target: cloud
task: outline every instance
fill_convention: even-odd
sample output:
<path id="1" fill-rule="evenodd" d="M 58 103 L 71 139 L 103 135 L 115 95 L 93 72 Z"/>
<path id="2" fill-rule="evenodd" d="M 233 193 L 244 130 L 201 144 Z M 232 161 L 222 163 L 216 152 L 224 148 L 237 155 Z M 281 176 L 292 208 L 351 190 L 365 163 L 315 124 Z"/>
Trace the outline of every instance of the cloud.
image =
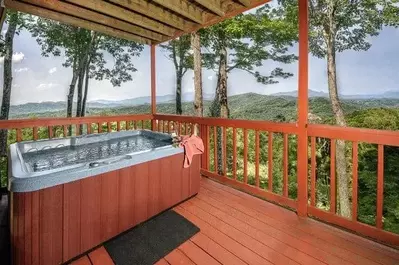
<path id="1" fill-rule="evenodd" d="M 24 53 L 20 52 L 16 52 L 18 53 L 14 53 L 12 57 L 13 64 L 14 63 L 19 63 L 23 60 L 25 56 Z M 4 57 L 0 57 L 0 63 L 4 63 Z"/>
<path id="2" fill-rule="evenodd" d="M 52 74 L 56 72 L 57 71 L 57 67 L 55 67 L 51 68 L 48 72 L 50 74 Z"/>
<path id="3" fill-rule="evenodd" d="M 14 70 L 16 73 L 25 72 L 29 70 L 29 68 L 25 67 L 23 68 L 16 69 Z"/>
<path id="4" fill-rule="evenodd" d="M 59 84 L 49 83 L 47 84 L 43 83 L 39 85 L 35 88 L 38 90 L 42 90 L 41 91 L 50 89 L 56 87 L 60 86 Z"/>
<path id="5" fill-rule="evenodd" d="M 24 59 L 25 55 L 21 52 L 17 53 L 15 53 L 13 54 L 12 59 L 14 63 L 18 63 L 22 61 Z"/>

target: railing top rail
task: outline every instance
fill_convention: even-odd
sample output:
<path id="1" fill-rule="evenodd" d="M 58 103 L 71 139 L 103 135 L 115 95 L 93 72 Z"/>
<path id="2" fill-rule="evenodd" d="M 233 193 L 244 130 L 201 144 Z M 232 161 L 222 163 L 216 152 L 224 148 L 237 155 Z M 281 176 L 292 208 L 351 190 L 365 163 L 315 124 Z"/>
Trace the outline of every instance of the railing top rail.
<path id="1" fill-rule="evenodd" d="M 297 125 L 294 123 L 281 123 L 266 121 L 249 120 L 231 119 L 220 118 L 206 117 L 184 116 L 176 115 L 170 115 L 156 114 L 153 118 L 159 120 L 174 121 L 190 123 L 196 123 L 201 125 L 216 126 L 226 127 L 247 129 L 265 131 L 280 132 L 282 133 L 297 134 Z"/>
<path id="2" fill-rule="evenodd" d="M 77 124 L 84 124 L 91 123 L 123 121 L 144 120 L 149 120 L 153 118 L 153 116 L 149 114 L 141 114 L 139 115 L 129 115 L 107 116 L 97 116 L 81 117 L 59 118 L 44 118 L 26 119 L 4 120 L 0 120 L 0 129 L 17 129 L 37 127 L 55 126 Z"/>
<path id="3" fill-rule="evenodd" d="M 310 124 L 308 127 L 308 136 L 320 137 L 324 138 L 346 140 L 346 141 L 365 142 L 373 144 L 380 144 L 394 146 L 399 146 L 399 131 L 378 130 L 372 129 L 359 128 L 347 127 L 343 127 L 328 125 Z"/>

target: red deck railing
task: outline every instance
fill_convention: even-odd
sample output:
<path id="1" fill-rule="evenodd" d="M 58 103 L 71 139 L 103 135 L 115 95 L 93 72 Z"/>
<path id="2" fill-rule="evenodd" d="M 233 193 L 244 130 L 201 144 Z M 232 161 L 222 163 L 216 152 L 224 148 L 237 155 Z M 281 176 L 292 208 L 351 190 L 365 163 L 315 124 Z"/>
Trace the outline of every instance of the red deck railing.
<path id="1" fill-rule="evenodd" d="M 288 150 L 289 146 L 288 139 L 288 135 L 297 135 L 297 129 L 295 124 L 258 121 L 235 120 L 216 118 L 204 118 L 170 115 L 155 115 L 155 119 L 159 122 L 170 122 L 188 124 L 192 126 L 195 124 L 199 124 L 201 128 L 200 133 L 204 141 L 205 149 L 202 165 L 202 174 L 232 186 L 260 197 L 294 209 L 298 208 L 296 200 L 288 196 Z M 273 191 L 273 154 L 273 133 L 281 134 L 283 141 L 283 174 L 282 195 Z M 260 135 L 264 136 L 268 133 L 268 163 L 268 181 L 266 189 L 261 187 L 260 182 L 260 157 L 259 152 L 260 148 Z M 255 139 L 255 146 L 251 148 L 255 157 L 253 165 L 254 169 L 253 177 L 249 178 L 248 158 L 249 152 L 248 136 L 250 132 Z M 238 131 L 242 132 L 243 144 L 243 155 L 237 154 L 237 139 Z M 217 141 L 219 133 L 222 146 L 222 150 L 218 151 Z M 227 142 L 232 142 L 232 151 L 227 153 Z M 242 164 L 242 174 L 237 174 L 237 164 Z M 231 160 L 231 168 L 227 170 L 227 160 Z"/>
<path id="2" fill-rule="evenodd" d="M 15 132 L 15 142 L 30 140 L 49 139 L 56 138 L 60 138 L 72 135 L 79 135 L 83 133 L 91 134 L 96 133 L 118 131 L 122 129 L 127 130 L 140 128 L 147 129 L 151 129 L 151 125 L 152 115 L 125 115 L 121 116 L 103 116 L 83 117 L 59 118 L 22 119 L 18 120 L 0 121 L 0 129 L 7 129 L 11 133 Z M 40 137 L 39 132 L 43 132 Z M 32 136 L 29 135 L 31 131 Z"/>
<path id="3" fill-rule="evenodd" d="M 335 224 L 363 235 L 399 247 L 399 235 L 385 230 L 383 226 L 384 176 L 384 146 L 399 146 L 399 132 L 352 128 L 347 128 L 324 125 L 308 125 L 307 129 L 308 143 L 308 154 L 297 154 L 308 156 L 308 176 L 297 175 L 297 156 L 291 158 L 289 150 L 299 152 L 298 145 L 299 130 L 297 124 L 291 123 L 278 123 L 263 121 L 236 120 L 216 118 L 205 118 L 171 115 L 127 115 L 123 116 L 109 116 L 99 117 L 28 119 L 22 120 L 0 121 L 0 128 L 6 129 L 15 134 L 15 141 L 32 140 L 47 138 L 64 137 L 71 134 L 75 135 L 144 128 L 168 133 L 189 134 L 194 131 L 194 127 L 198 126 L 205 148 L 201 164 L 201 174 L 256 196 L 292 209 L 297 211 L 300 206 L 298 198 L 300 178 L 307 178 L 300 183 L 309 183 L 308 192 L 308 200 L 305 207 L 309 215 L 324 221 Z M 334 169 L 330 171 L 329 193 L 330 209 L 323 209 L 317 206 L 317 167 L 316 150 L 319 139 L 323 139 L 330 142 L 330 168 L 335 169 L 336 163 L 335 157 L 336 153 L 335 142 L 341 140 L 350 143 L 352 155 L 352 188 L 351 192 L 352 204 L 352 218 L 343 217 L 337 213 L 337 177 Z M 377 144 L 377 192 L 375 225 L 365 224 L 358 219 L 358 147 L 359 143 Z M 278 179 L 276 174 L 281 174 Z M 252 137 L 253 141 L 248 141 Z"/>

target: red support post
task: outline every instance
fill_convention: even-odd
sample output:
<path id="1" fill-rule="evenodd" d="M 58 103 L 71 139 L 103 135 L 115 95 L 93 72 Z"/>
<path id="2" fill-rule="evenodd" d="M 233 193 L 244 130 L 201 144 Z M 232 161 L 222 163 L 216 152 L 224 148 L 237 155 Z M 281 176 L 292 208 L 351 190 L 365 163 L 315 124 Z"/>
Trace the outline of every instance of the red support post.
<path id="1" fill-rule="evenodd" d="M 156 45 L 152 44 L 150 49 L 151 65 L 151 114 L 154 115 L 156 114 L 156 57 Z M 155 130 L 156 128 L 156 122 L 154 118 L 152 118 L 151 123 L 151 130 Z"/>
<path id="2" fill-rule="evenodd" d="M 298 0 L 299 16 L 299 62 L 298 85 L 298 136 L 297 169 L 298 175 L 297 179 L 298 185 L 298 207 L 297 212 L 299 216 L 303 217 L 307 216 L 308 198 L 308 189 L 307 185 L 308 173 L 308 138 L 307 134 L 308 112 L 308 0 Z"/>

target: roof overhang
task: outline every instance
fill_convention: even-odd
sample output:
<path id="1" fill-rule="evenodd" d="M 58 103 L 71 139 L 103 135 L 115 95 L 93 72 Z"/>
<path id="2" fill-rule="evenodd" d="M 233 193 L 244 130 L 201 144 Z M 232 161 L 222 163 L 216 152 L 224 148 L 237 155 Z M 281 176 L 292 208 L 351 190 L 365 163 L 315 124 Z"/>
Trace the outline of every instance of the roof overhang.
<path id="1" fill-rule="evenodd" d="M 5 7 L 11 9 L 58 21 L 75 26 L 84 28 L 117 37 L 145 44 L 158 44 L 215 24 L 232 17 L 270 1 L 271 0 L 109 0 L 105 1 L 99 0 L 4 0 Z"/>

